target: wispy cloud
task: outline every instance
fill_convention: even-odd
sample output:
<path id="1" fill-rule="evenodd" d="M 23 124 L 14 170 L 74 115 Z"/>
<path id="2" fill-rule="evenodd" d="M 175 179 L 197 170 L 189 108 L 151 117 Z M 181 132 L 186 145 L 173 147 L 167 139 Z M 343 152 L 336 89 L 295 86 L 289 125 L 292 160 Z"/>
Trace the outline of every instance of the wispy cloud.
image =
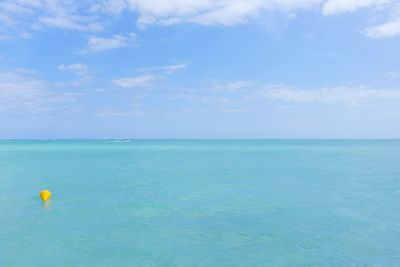
<path id="1" fill-rule="evenodd" d="M 386 75 L 389 79 L 393 79 L 392 80 L 400 78 L 400 71 L 392 70 L 387 72 L 386 71 Z"/>
<path id="2" fill-rule="evenodd" d="M 92 12 L 102 12 L 108 14 L 117 14 L 127 10 L 133 11 L 138 15 L 137 24 L 140 28 L 156 25 L 164 26 L 185 23 L 189 23 L 205 25 L 223 25 L 228 26 L 247 23 L 260 18 L 267 12 L 277 11 L 289 13 L 292 16 L 296 11 L 303 10 L 320 10 L 323 15 L 329 16 L 355 12 L 362 9 L 371 9 L 382 15 L 389 20 L 380 24 L 366 28 L 363 32 L 369 37 L 374 38 L 383 38 L 392 37 L 400 35 L 400 11 L 400 4 L 398 0 L 288 0 L 234 0 L 230 1 L 220 0 L 211 1 L 207 0 L 202 1 L 194 0 L 179 1 L 173 0 L 164 0 L 162 4 L 156 0 L 105 0 L 101 2 L 97 2 L 91 6 Z"/>
<path id="3" fill-rule="evenodd" d="M 391 21 L 389 21 L 380 25 L 374 26 L 366 29 L 364 32 L 368 37 L 375 38 L 385 38 L 394 37 L 400 35 L 400 14 L 399 17 Z"/>
<path id="4" fill-rule="evenodd" d="M 241 108 L 232 108 L 228 109 L 223 109 L 222 112 L 227 113 L 243 113 L 248 111 L 247 109 Z"/>
<path id="5" fill-rule="evenodd" d="M 88 73 L 88 67 L 86 64 L 80 63 L 75 63 L 77 64 L 73 64 L 65 65 L 63 64 L 59 65 L 59 69 L 62 71 L 70 72 L 76 75 L 83 76 L 87 75 Z"/>
<path id="6" fill-rule="evenodd" d="M 128 9 L 130 6 L 129 2 L 125 0 L 104 0 L 102 1 L 98 1 L 92 4 L 90 8 L 90 12 L 95 13 L 102 12 L 110 14 L 116 14 L 120 13 L 126 9 Z"/>
<path id="7" fill-rule="evenodd" d="M 392 0 L 327 0 L 324 4 L 322 9 L 322 13 L 325 15 L 335 15 L 344 13 L 348 13 L 356 11 L 360 9 L 366 8 L 377 7 L 384 5 L 395 2 Z"/>
<path id="8" fill-rule="evenodd" d="M 62 16 L 52 16 L 40 17 L 34 25 L 33 23 L 33 28 L 39 29 L 44 26 L 69 30 L 86 31 L 93 32 L 102 30 L 103 28 L 102 24 L 98 22 L 93 22 L 92 20 L 82 16 L 72 15 L 64 15 Z"/>
<path id="9" fill-rule="evenodd" d="M 400 2 L 397 0 L 329 0 L 324 3 L 322 10 L 323 15 L 337 15 L 345 13 L 349 13 L 357 11 L 361 9 L 372 9 L 378 13 L 383 15 L 387 21 L 377 25 L 368 27 L 362 31 L 367 37 L 374 38 L 388 38 L 398 36 L 400 35 Z"/>
<path id="10" fill-rule="evenodd" d="M 178 64 L 172 65 L 162 66 L 161 69 L 168 74 L 171 74 L 177 72 L 177 71 L 185 69 L 187 66 L 187 64 L 185 63 L 180 63 L 182 64 Z"/>
<path id="11" fill-rule="evenodd" d="M 114 84 L 120 87 L 126 88 L 135 87 L 147 87 L 151 85 L 152 85 L 152 83 L 158 79 L 158 76 L 150 74 L 146 74 L 146 75 L 137 76 L 129 77 L 123 77 L 113 80 Z"/>
<path id="12" fill-rule="evenodd" d="M 362 32 L 372 38 L 386 38 L 400 35 L 400 4 L 398 0 L 254 0 L 188 0 L 184 1 L 172 0 L 126 0 L 80 1 L 58 0 L 2 0 L 0 4 L 0 38 L 27 37 L 35 30 L 49 28 L 94 32 L 102 30 L 112 20 L 115 15 L 125 12 L 133 12 L 137 18 L 136 23 L 139 28 L 145 28 L 151 26 L 163 26 L 186 23 L 205 25 L 220 25 L 229 26 L 248 23 L 261 19 L 271 12 L 290 14 L 289 18 L 301 10 L 318 10 L 325 16 L 348 14 L 364 9 L 368 9 L 385 18 L 383 22 L 367 27 Z M 117 35 L 111 38 L 105 38 L 93 36 L 89 39 L 87 52 L 97 52 L 120 47 L 127 46 L 126 36 Z"/>
<path id="13" fill-rule="evenodd" d="M 219 82 L 215 83 L 210 87 L 212 91 L 221 91 L 230 92 L 239 91 L 253 87 L 255 84 L 255 82 L 254 81 L 244 80 L 236 80 L 238 81 L 224 82 L 223 83 Z"/>
<path id="14" fill-rule="evenodd" d="M 400 101 L 400 90 L 388 89 L 377 89 L 359 86 L 360 87 L 329 87 L 317 89 L 299 89 L 277 85 L 270 85 L 256 92 L 252 97 L 268 99 L 278 101 L 304 103 L 317 103 L 336 104 L 357 105 L 368 102 L 389 101 Z"/>
<path id="15" fill-rule="evenodd" d="M 177 64 L 167 65 L 152 67 L 145 68 L 141 68 L 137 69 L 137 71 L 151 73 L 168 74 L 172 74 L 185 69 L 188 67 L 188 63 L 179 63 Z"/>
<path id="16" fill-rule="evenodd" d="M 137 110 L 123 110 L 109 109 L 105 109 L 97 112 L 96 115 L 102 117 L 132 117 L 141 116 L 145 114 L 141 111 Z"/>
<path id="17" fill-rule="evenodd" d="M 312 8 L 317 6 L 323 0 L 300 0 L 296 1 L 290 0 L 283 0 L 279 1 L 273 0 L 231 0 L 233 1 L 217 0 L 213 1 L 207 0 L 203 1 L 193 0 L 180 1 L 172 0 L 164 0 L 161 5 L 159 0 L 132 0 L 128 1 L 122 0 L 107 0 L 93 5 L 92 9 L 98 12 L 115 13 L 119 13 L 125 10 L 131 10 L 139 14 L 137 21 L 138 27 L 144 27 L 152 25 L 168 25 L 182 23 L 193 23 L 207 25 L 233 25 L 243 23 L 255 18 L 263 11 L 268 10 L 280 10 L 289 11 L 297 9 Z"/>
<path id="18" fill-rule="evenodd" d="M 138 69 L 135 71 L 143 72 L 146 74 L 126 77 L 121 77 L 113 80 L 112 83 L 117 86 L 126 88 L 133 87 L 147 87 L 152 86 L 155 82 L 163 79 L 172 74 L 176 73 L 177 71 L 185 69 L 187 67 L 187 63 L 179 63 L 179 64 L 159 66 L 158 67 L 144 68 Z"/>
<path id="19" fill-rule="evenodd" d="M 93 14 L 89 15 L 83 11 L 88 8 L 83 2 L 77 1 L 53 0 L 48 1 L 38 0 L 4 0 L 0 2 L 0 35 L 3 39 L 7 38 L 24 37 L 29 36 L 32 31 L 39 30 L 46 28 L 55 28 L 67 30 L 89 31 L 91 32 L 101 30 L 103 27 L 101 22 Z"/>
<path id="20" fill-rule="evenodd" d="M 51 91 L 48 84 L 46 82 L 36 78 L 32 72 L 24 70 L 15 70 L 13 71 L 0 71 L 0 112 L 11 112 L 15 113 L 30 112 L 34 112 L 59 111 L 65 109 L 67 105 L 75 102 L 77 98 L 77 94 L 57 93 Z"/>
<path id="21" fill-rule="evenodd" d="M 329 16 L 355 12 L 362 9 L 372 9 L 385 16 L 390 15 L 391 19 L 383 24 L 369 27 L 363 31 L 367 36 L 375 38 L 392 37 L 400 34 L 398 22 L 400 17 L 397 11 L 400 7 L 398 0 L 285 0 L 234 0 L 230 1 L 220 0 L 211 1 L 207 0 L 202 1 L 194 0 L 179 1 L 173 0 L 164 0 L 161 5 L 158 0 L 105 0 L 94 4 L 90 7 L 93 12 L 100 12 L 108 14 L 117 14 L 127 10 L 133 11 L 138 15 L 137 24 L 140 28 L 156 25 L 164 26 L 169 25 L 185 23 L 189 23 L 205 25 L 223 25 L 228 26 L 247 23 L 253 20 L 258 19 L 267 12 L 277 11 L 284 12 L 292 15 L 299 10 L 320 10 L 323 15 Z"/>
<path id="22" fill-rule="evenodd" d="M 130 34 L 127 36 L 119 35 L 115 35 L 109 38 L 105 38 L 92 36 L 89 37 L 86 48 L 82 49 L 81 52 L 84 53 L 95 53 L 104 51 L 114 49 L 125 47 L 127 46 L 134 41 L 135 37 L 135 34 Z"/>
<path id="23" fill-rule="evenodd" d="M 70 73 L 77 76 L 77 78 L 72 80 L 65 81 L 61 81 L 53 82 L 51 86 L 63 88 L 72 87 L 79 87 L 83 85 L 88 83 L 93 80 L 92 75 L 87 65 L 82 63 L 76 63 L 74 64 L 62 64 L 58 66 L 59 70 Z"/>

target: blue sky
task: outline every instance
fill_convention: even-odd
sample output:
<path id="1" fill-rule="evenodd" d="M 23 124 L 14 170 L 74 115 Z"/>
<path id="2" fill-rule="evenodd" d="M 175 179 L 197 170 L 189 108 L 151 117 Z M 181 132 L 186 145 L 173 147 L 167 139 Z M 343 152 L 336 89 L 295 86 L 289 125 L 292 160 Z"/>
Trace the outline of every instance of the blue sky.
<path id="1" fill-rule="evenodd" d="M 108 0 L 104 1 L 38 0 L 2 0 L 0 4 L 0 139 L 53 138 L 400 138 L 400 2 L 396 0 L 166 0 Z"/>

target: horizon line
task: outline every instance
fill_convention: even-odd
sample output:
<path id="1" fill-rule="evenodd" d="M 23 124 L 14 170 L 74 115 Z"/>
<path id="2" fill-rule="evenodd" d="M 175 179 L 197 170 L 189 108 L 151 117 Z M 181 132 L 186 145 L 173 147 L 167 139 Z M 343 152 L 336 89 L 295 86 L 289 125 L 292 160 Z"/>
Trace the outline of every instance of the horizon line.
<path id="1" fill-rule="evenodd" d="M 0 138 L 0 142 L 3 141 L 107 141 L 111 140 L 120 141 L 126 140 L 133 141 L 160 141 L 177 140 L 175 141 L 183 140 L 181 141 L 188 140 L 211 140 L 209 141 L 216 140 L 333 140 L 393 140 L 400 140 L 400 137 L 390 137 L 376 138 L 354 137 L 326 137 L 328 138 L 315 137 L 283 138 L 277 138 L 273 137 L 269 138 L 225 138 L 227 137 L 221 138 L 178 138 L 172 138 L 17 138 L 13 139 L 9 138 L 3 139 Z"/>

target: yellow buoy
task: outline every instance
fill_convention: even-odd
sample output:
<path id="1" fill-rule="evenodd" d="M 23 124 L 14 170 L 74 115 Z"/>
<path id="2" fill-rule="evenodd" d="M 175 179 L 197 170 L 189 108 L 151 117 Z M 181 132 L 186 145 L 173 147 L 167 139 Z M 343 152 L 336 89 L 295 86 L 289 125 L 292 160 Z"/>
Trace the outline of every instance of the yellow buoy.
<path id="1" fill-rule="evenodd" d="M 50 199 L 52 195 L 52 193 L 48 190 L 42 190 L 39 195 L 40 195 L 40 198 L 44 201 L 46 201 Z"/>

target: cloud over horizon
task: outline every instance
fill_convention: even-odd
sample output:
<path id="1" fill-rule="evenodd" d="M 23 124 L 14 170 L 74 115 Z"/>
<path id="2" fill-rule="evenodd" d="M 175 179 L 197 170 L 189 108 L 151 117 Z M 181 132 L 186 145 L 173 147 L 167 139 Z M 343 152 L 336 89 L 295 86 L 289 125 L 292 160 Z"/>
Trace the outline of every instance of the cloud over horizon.
<path id="1" fill-rule="evenodd" d="M 50 87 L 48 83 L 42 80 L 35 78 L 31 70 L 15 70 L 11 71 L 0 71 L 0 112 L 21 113 L 27 112 L 32 113 L 38 113 L 50 111 L 61 111 L 65 109 L 68 104 L 75 103 L 77 100 L 77 94 L 69 93 L 58 93 L 50 90 Z"/>
<path id="2" fill-rule="evenodd" d="M 385 101 L 383 102 L 392 101 L 400 101 L 400 90 L 390 89 L 379 89 L 362 86 L 341 86 L 325 87 L 317 89 L 302 89 L 277 85 L 270 85 L 266 86 L 255 94 L 256 96 L 271 100 L 296 103 L 317 103 L 334 104 L 357 105 L 367 103 Z"/>

